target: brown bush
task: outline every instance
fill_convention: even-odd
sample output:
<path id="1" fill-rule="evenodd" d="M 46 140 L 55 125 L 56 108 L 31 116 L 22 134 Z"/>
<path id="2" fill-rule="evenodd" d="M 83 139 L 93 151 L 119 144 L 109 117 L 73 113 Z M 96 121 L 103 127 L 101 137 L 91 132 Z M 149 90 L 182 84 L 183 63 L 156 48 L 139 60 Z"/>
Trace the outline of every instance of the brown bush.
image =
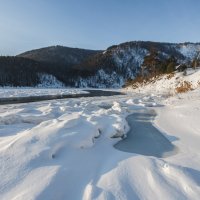
<path id="1" fill-rule="evenodd" d="M 193 85 L 189 82 L 185 81 L 183 83 L 182 82 L 180 86 L 176 88 L 176 92 L 179 93 L 184 93 L 193 89 L 192 86 Z"/>
<path id="2" fill-rule="evenodd" d="M 167 75 L 167 78 L 168 80 L 174 77 L 176 75 L 173 73 L 171 73 Z"/>
<path id="3" fill-rule="evenodd" d="M 145 78 L 141 76 L 136 77 L 135 79 L 131 79 L 127 81 L 123 87 L 125 87 L 125 88 L 129 86 L 130 86 L 134 87 L 136 84 L 140 84 L 144 82 Z"/>

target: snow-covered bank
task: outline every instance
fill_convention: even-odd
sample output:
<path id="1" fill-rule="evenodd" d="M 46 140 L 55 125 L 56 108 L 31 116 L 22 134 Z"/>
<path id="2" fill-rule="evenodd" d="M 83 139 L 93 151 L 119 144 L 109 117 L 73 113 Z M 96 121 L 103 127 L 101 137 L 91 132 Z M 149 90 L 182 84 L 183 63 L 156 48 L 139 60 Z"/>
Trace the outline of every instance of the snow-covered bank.
<path id="1" fill-rule="evenodd" d="M 0 106 L 0 200 L 30 200 L 34 199 L 41 200 L 61 200 L 66 199 L 81 200 L 106 199 L 110 200 L 161 199 L 165 200 L 194 199 L 198 200 L 200 195 L 200 126 L 199 109 L 200 101 L 199 90 L 195 90 L 188 93 L 166 99 L 156 93 L 144 94 L 130 93 L 124 96 L 99 97 L 61 100 L 15 105 L 8 105 Z M 149 109 L 149 107 L 157 113 L 155 120 L 151 120 L 152 124 L 162 132 L 179 150 L 175 155 L 165 158 L 160 158 L 119 151 L 113 147 L 129 129 L 125 117 L 137 110 Z"/>
<path id="2" fill-rule="evenodd" d="M 126 91 L 144 93 L 149 93 L 164 94 L 170 96 L 175 94 L 178 93 L 184 92 L 195 89 L 199 87 L 200 87 L 200 68 L 199 68 L 195 70 L 193 69 L 188 69 L 187 71 L 183 72 L 176 73 L 164 75 L 160 75 L 162 76 L 155 78 L 150 79 L 152 80 L 141 82 L 143 83 L 136 83 L 126 88 Z"/>

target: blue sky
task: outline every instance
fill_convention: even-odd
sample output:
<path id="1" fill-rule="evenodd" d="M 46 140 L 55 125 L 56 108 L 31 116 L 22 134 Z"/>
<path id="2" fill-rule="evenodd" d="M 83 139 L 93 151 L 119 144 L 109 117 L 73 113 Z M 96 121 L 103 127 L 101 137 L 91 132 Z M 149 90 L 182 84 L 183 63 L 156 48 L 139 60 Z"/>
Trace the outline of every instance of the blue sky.
<path id="1" fill-rule="evenodd" d="M 200 42 L 200 0 L 0 0 L 0 55 L 15 55 L 24 51 L 47 46 L 56 45 L 60 45 L 90 49 L 106 49 L 108 46 L 128 41 L 137 40 L 145 40 L 171 42 L 183 42 L 187 41 L 196 42 Z"/>

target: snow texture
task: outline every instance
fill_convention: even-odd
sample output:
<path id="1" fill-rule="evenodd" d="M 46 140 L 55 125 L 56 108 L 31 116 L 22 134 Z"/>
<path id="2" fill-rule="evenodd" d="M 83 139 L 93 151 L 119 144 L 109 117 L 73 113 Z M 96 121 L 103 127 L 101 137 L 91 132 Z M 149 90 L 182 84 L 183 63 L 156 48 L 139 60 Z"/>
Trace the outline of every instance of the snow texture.
<path id="1" fill-rule="evenodd" d="M 146 87 L 143 93 L 138 93 L 134 90 L 129 90 L 127 95 L 123 96 L 83 98 L 78 99 L 58 100 L 25 104 L 11 105 L 0 105 L 0 200 L 45 200 L 61 200 L 65 199 L 82 200 L 115 200 L 145 199 L 150 200 L 154 199 L 171 200 L 187 199 L 198 200 L 200 195 L 200 120 L 199 116 L 200 108 L 200 88 L 196 89 L 187 93 L 167 97 L 156 90 Z M 176 154 L 166 157 L 146 156 L 139 153 L 132 153 L 120 151 L 114 148 L 115 144 L 124 138 L 129 129 L 126 119 L 127 116 L 137 111 L 149 112 L 150 110 L 156 113 L 155 118 L 150 118 L 149 122 L 165 136 L 179 150 Z M 199 77 L 199 72 L 194 72 L 192 80 L 195 76 Z"/>

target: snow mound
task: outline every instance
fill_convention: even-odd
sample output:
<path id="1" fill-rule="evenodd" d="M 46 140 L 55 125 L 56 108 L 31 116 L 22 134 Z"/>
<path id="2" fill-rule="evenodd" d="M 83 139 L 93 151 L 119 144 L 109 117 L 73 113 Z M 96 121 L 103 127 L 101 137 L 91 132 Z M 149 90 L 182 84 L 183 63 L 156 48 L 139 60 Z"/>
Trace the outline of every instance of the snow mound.
<path id="1" fill-rule="evenodd" d="M 145 93 L 137 93 L 131 92 L 126 95 L 118 96 L 69 99 L 23 104 L 0 106 L 0 200 L 7 200 L 44 200 L 83 199 L 88 200 L 121 199 L 125 200 L 136 199 L 161 199 L 165 200 L 190 199 L 199 200 L 200 192 L 200 147 L 199 143 L 200 139 L 199 107 L 200 103 L 200 88 L 189 92 L 167 98 L 163 95 L 156 94 L 153 87 L 148 86 Z M 144 110 L 155 112 L 157 117 L 148 119 L 151 125 L 159 129 L 168 140 L 178 147 L 179 151 L 175 155 L 165 158 L 161 158 L 133 153 L 119 151 L 113 147 L 117 142 L 125 138 L 129 129 L 126 118 L 129 114 Z M 175 85 L 176 80 L 174 76 L 187 77 L 187 81 L 192 80 L 194 85 L 198 81 L 199 71 L 187 73 L 190 75 L 176 74 L 169 80 Z M 143 123 L 145 129 L 146 118 L 139 118 Z M 139 128 L 134 123 L 132 131 Z M 166 88 L 161 88 L 161 82 L 160 86 L 159 91 L 165 91 Z M 162 77 L 159 81 L 164 81 Z"/>

